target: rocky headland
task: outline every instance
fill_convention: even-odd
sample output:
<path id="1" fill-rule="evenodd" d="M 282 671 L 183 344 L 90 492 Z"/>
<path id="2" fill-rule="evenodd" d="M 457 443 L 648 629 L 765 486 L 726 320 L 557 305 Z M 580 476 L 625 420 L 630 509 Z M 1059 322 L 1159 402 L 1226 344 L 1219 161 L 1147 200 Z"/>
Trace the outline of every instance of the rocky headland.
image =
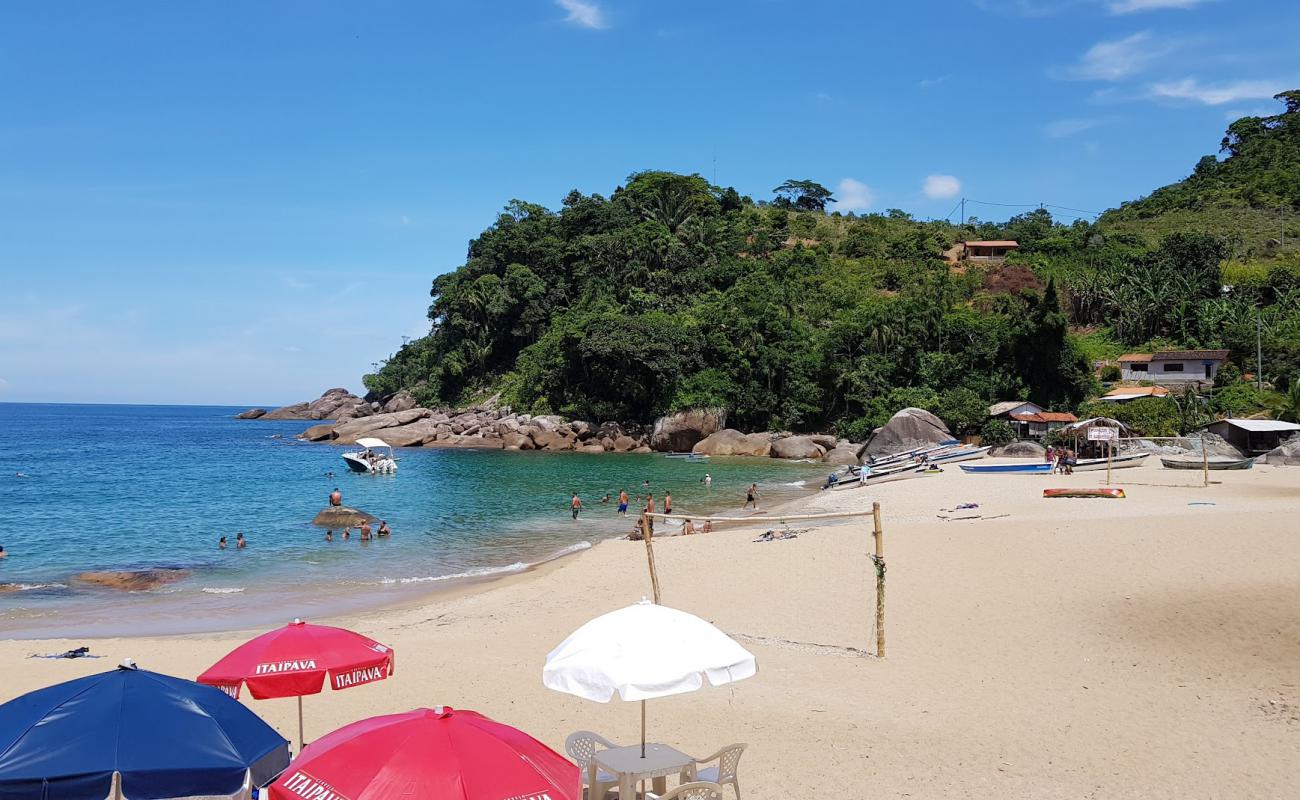
<path id="1" fill-rule="evenodd" d="M 360 438 L 376 437 L 395 447 L 452 447 L 604 453 L 692 452 L 703 455 L 766 457 L 850 465 L 860 464 L 866 456 L 879 456 L 936 443 L 952 438 L 944 423 L 926 410 L 905 408 L 864 442 L 854 442 L 828 434 L 799 434 L 788 432 L 746 432 L 726 427 L 725 409 L 691 409 L 660 417 L 648 430 L 609 422 L 595 423 L 556 416 L 519 413 L 491 402 L 459 410 L 421 408 L 410 394 L 403 391 L 383 400 L 362 398 L 336 387 L 317 399 L 272 410 L 250 409 L 235 416 L 239 419 L 292 420 L 321 420 L 298 435 L 309 441 L 351 446 Z"/>

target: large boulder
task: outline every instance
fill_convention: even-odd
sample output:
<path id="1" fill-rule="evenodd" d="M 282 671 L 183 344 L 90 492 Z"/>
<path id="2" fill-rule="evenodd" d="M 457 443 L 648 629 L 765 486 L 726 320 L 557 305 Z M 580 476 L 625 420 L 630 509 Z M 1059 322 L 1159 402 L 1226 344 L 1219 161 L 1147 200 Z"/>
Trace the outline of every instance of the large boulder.
<path id="1" fill-rule="evenodd" d="M 725 427 L 726 411 L 721 408 L 702 408 L 683 411 L 661 417 L 655 421 L 649 444 L 653 450 L 666 452 L 688 452 L 700 441 Z"/>
<path id="2" fill-rule="evenodd" d="M 990 450 L 990 455 L 996 457 L 1021 458 L 1031 458 L 1039 460 L 1045 460 L 1046 449 L 1043 445 L 1030 441 L 1016 441 Z"/>
<path id="3" fill-rule="evenodd" d="M 426 419 L 423 419 L 404 425 L 383 429 L 382 438 L 388 444 L 395 447 L 402 447 L 419 446 L 427 442 L 433 441 L 437 435 L 437 425 Z"/>
<path id="4" fill-rule="evenodd" d="M 883 426 L 875 431 L 867 444 L 865 453 L 873 457 L 886 456 L 913 449 L 932 446 L 953 438 L 951 433 L 943 422 L 933 414 L 923 409 L 909 407 L 899 411 Z"/>
<path id="5" fill-rule="evenodd" d="M 768 457 L 772 450 L 772 442 L 770 436 L 764 433 L 754 434 L 746 434 L 734 429 L 724 429 L 706 437 L 694 446 L 692 452 L 709 455 L 736 455 Z"/>
<path id="6" fill-rule="evenodd" d="M 270 420 L 298 420 L 309 419 L 308 412 L 308 403 L 302 402 L 281 407 L 266 413 L 260 418 Z"/>
<path id="7" fill-rule="evenodd" d="M 395 394 L 384 403 L 382 407 L 382 412 L 395 412 L 408 410 L 413 408 L 417 405 L 415 400 L 411 394 L 405 390 L 401 390 Z"/>
<path id="8" fill-rule="evenodd" d="M 363 399 L 349 392 L 343 387 L 328 389 L 321 397 L 313 401 L 288 405 L 266 413 L 262 418 L 275 420 L 282 419 L 305 420 L 316 420 L 352 418 L 366 416 L 374 412 L 371 406 Z"/>
<path id="9" fill-rule="evenodd" d="M 813 459 L 820 460 L 827 450 L 807 436 L 790 436 L 772 441 L 770 455 L 775 458 L 790 459 Z"/>
<path id="10" fill-rule="evenodd" d="M 263 417 L 268 413 L 265 409 L 259 408 L 252 408 L 238 414 L 233 418 L 242 420 L 247 419 L 257 419 Z"/>
<path id="11" fill-rule="evenodd" d="M 308 428 L 299 434 L 299 438 L 310 441 L 321 441 L 331 439 L 336 427 L 334 423 L 321 423 Z"/>
<path id="12" fill-rule="evenodd" d="M 533 441 L 529 436 L 519 432 L 513 431 L 502 434 L 502 440 L 504 448 L 510 450 L 530 450 L 534 449 L 534 445 Z"/>
<path id="13" fill-rule="evenodd" d="M 848 444 L 847 441 L 837 439 L 835 436 L 826 434 L 810 434 L 807 438 L 827 451 L 833 450 L 841 444 Z"/>
<path id="14" fill-rule="evenodd" d="M 622 435 L 613 440 L 613 450 L 617 452 L 630 452 L 638 446 L 637 441 L 630 436 Z"/>
<path id="15" fill-rule="evenodd" d="M 1294 436 L 1288 440 L 1283 442 L 1260 459 L 1261 463 L 1272 465 L 1300 466 L 1300 436 Z"/>
<path id="16" fill-rule="evenodd" d="M 537 449 L 555 451 L 568 450 L 572 448 L 573 439 L 565 436 L 556 430 L 547 430 L 539 427 L 532 435 L 532 439 Z"/>
<path id="17" fill-rule="evenodd" d="M 427 409 L 417 408 L 404 411 L 377 414 L 340 423 L 334 430 L 335 441 L 340 444 L 352 444 L 359 438 L 369 435 L 373 432 L 408 424 L 427 417 L 431 414 Z M 382 434 L 374 434 L 382 439 Z"/>
<path id="18" fill-rule="evenodd" d="M 861 463 L 860 450 L 860 446 L 851 444 L 839 446 L 827 452 L 823 460 L 826 463 L 840 465 L 857 465 Z"/>

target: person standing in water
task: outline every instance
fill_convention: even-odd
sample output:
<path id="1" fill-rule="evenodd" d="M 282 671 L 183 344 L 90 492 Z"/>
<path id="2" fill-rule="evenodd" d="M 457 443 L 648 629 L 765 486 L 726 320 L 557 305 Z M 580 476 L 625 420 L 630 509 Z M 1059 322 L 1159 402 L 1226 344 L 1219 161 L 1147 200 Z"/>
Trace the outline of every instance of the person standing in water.
<path id="1" fill-rule="evenodd" d="M 327 542 L 333 542 L 333 534 L 332 530 L 328 530 L 323 539 Z"/>
<path id="2" fill-rule="evenodd" d="M 712 483 L 712 479 L 710 474 L 706 473 L 701 482 L 702 482 L 707 489 L 711 488 Z"/>
<path id="3" fill-rule="evenodd" d="M 371 540 L 372 530 L 368 521 L 363 521 L 360 527 L 360 537 L 362 541 L 367 541 Z"/>
<path id="4" fill-rule="evenodd" d="M 571 511 L 572 519 L 576 521 L 582 508 L 582 503 L 577 493 L 573 493 L 571 501 Z"/>
<path id="5" fill-rule="evenodd" d="M 247 543 L 243 534 L 239 531 L 236 538 L 236 545 L 237 549 L 245 549 Z"/>
<path id="6" fill-rule="evenodd" d="M 654 523 L 655 505 L 654 498 L 652 493 L 647 493 L 645 503 L 645 512 L 651 535 L 654 531 Z"/>
<path id="7" fill-rule="evenodd" d="M 621 516 L 626 516 L 629 503 L 629 497 L 626 489 L 621 489 L 619 496 L 617 513 Z"/>
<path id="8" fill-rule="evenodd" d="M 751 484 L 747 491 L 747 497 L 745 505 L 742 509 L 747 508 L 752 504 L 755 511 L 759 510 L 758 501 L 758 496 L 756 483 L 751 483 Z"/>
<path id="9" fill-rule="evenodd" d="M 386 537 L 391 535 L 391 531 L 387 524 L 385 520 L 381 520 L 380 526 L 377 531 L 377 537 Z"/>
<path id="10" fill-rule="evenodd" d="M 329 495 L 329 504 L 333 507 L 338 507 L 342 505 L 342 494 L 339 488 L 336 487 Z"/>
<path id="11" fill-rule="evenodd" d="M 219 539 L 218 547 L 223 550 L 227 548 L 227 537 L 223 535 Z"/>
<path id="12" fill-rule="evenodd" d="M 666 491 L 664 497 L 664 506 L 666 514 L 672 514 L 672 497 L 670 491 Z"/>

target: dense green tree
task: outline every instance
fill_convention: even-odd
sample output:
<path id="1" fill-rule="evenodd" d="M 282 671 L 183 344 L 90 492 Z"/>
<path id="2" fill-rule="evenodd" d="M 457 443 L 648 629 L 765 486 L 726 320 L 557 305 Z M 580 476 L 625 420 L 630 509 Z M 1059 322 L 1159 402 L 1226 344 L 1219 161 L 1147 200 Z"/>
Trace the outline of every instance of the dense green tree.
<path id="1" fill-rule="evenodd" d="M 774 204 L 780 207 L 806 211 L 824 211 L 828 202 L 835 202 L 831 191 L 820 184 L 810 180 L 797 180 L 791 179 L 772 190 L 776 197 Z"/>

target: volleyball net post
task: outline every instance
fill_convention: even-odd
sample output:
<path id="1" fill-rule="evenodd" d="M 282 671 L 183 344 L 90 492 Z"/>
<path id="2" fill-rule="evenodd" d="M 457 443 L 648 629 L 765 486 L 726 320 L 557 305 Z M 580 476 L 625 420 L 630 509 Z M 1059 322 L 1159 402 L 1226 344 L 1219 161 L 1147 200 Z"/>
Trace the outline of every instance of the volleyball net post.
<path id="1" fill-rule="evenodd" d="M 871 517 L 873 546 L 869 552 L 869 558 L 874 568 L 876 595 L 875 621 L 876 657 L 883 658 L 885 654 L 885 566 L 881 506 L 879 502 L 873 502 L 871 510 L 784 515 L 767 518 L 672 514 L 659 512 L 644 512 L 639 523 L 641 534 L 646 544 L 649 571 L 656 604 L 660 603 L 660 590 L 652 543 L 653 534 L 650 520 L 653 516 L 663 520 L 721 523 L 744 523 L 749 524 L 774 522 L 778 524 L 787 524 L 793 521 L 806 521 L 861 518 Z"/>

